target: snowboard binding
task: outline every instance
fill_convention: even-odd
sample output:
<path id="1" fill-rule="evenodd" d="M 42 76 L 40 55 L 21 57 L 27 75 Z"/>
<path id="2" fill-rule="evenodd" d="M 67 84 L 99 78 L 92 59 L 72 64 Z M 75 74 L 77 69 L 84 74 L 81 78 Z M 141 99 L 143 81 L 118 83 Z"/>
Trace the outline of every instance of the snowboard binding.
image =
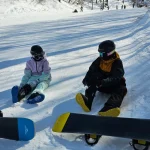
<path id="1" fill-rule="evenodd" d="M 31 96 L 27 99 L 27 103 L 32 104 L 39 103 L 44 100 L 45 96 L 42 94 L 40 94 L 38 92 L 31 94 Z"/>
<path id="2" fill-rule="evenodd" d="M 17 85 L 12 88 L 11 90 L 12 98 L 12 102 L 15 103 L 19 102 L 20 101 L 24 98 L 30 93 L 32 92 L 32 87 L 28 84 L 26 84 L 22 87 L 20 89 L 18 85 L 17 87 Z"/>
<path id="3" fill-rule="evenodd" d="M 88 145 L 93 146 L 98 143 L 99 139 L 100 139 L 101 135 L 91 134 L 85 134 L 85 140 Z"/>
<path id="4" fill-rule="evenodd" d="M 142 140 L 139 140 L 133 139 L 131 143 L 130 144 L 132 147 L 133 145 L 134 150 L 148 150 L 150 143 L 150 142 Z M 139 147 L 141 148 L 136 148 Z M 144 147 L 144 148 L 143 149 L 143 147 Z"/>

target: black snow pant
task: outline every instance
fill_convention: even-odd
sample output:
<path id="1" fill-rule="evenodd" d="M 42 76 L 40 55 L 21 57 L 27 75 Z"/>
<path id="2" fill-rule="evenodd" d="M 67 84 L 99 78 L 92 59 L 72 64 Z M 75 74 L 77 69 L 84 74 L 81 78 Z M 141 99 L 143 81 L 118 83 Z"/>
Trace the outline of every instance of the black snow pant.
<path id="1" fill-rule="evenodd" d="M 85 96 L 88 98 L 88 102 L 89 102 L 91 106 L 93 101 L 93 100 L 95 96 L 96 91 L 100 91 L 99 92 L 111 94 L 111 95 L 105 104 L 106 105 L 107 105 L 111 106 L 115 108 L 116 107 L 120 107 L 122 103 L 123 99 L 127 92 L 127 90 L 126 85 L 120 85 L 116 87 L 111 87 L 107 88 L 105 87 L 101 87 L 97 88 L 96 85 L 92 85 L 88 87 L 85 92 Z"/>

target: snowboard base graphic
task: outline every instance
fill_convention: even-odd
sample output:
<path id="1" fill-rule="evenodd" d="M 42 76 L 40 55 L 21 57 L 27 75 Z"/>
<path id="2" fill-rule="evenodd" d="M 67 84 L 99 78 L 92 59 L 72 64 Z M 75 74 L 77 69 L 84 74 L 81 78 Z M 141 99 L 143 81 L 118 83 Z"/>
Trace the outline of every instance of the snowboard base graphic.
<path id="1" fill-rule="evenodd" d="M 109 117 L 90 115 L 82 114 L 70 113 L 67 113 L 60 115 L 56 121 L 52 129 L 52 131 L 57 132 L 72 133 L 91 134 L 101 135 L 118 137 L 134 139 L 149 140 L 150 140 L 150 119 L 127 118 L 115 117 Z"/>
<path id="2" fill-rule="evenodd" d="M 34 139 L 35 133 L 34 122 L 32 120 L 25 118 L 15 118 L 5 117 L 1 117 L 0 120 L 0 138 L 3 138 L 13 140 L 24 141 L 28 141 L 32 139 L 33 137 Z"/>

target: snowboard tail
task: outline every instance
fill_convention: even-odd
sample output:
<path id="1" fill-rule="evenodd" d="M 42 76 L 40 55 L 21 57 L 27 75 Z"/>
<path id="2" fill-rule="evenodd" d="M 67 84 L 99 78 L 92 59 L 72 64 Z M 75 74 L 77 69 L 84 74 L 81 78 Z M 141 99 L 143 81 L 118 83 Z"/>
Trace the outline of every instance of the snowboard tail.
<path id="1" fill-rule="evenodd" d="M 52 131 L 57 132 L 64 132 L 65 130 L 64 129 L 67 123 L 66 123 L 69 118 L 70 114 L 71 113 L 67 113 L 63 114 L 60 116 L 59 117 L 56 121 L 52 129 Z"/>
<path id="2" fill-rule="evenodd" d="M 90 115 L 83 114 L 69 113 L 65 113 L 58 117 L 52 129 L 52 131 L 57 132 L 75 133 L 86 134 L 92 134 L 109 136 L 113 136 L 118 137 L 135 139 L 150 140 L 150 120 L 148 119 L 129 118 L 113 117 L 109 117 Z"/>
<path id="3" fill-rule="evenodd" d="M 19 87 L 18 86 L 14 86 L 11 90 L 12 97 L 12 101 L 13 103 L 17 103 L 18 101 L 18 97 Z"/>
<path id="4" fill-rule="evenodd" d="M 7 117 L 9 118 L 3 117 L 5 118 L 0 118 L 0 138 L 3 138 L 13 140 L 24 141 L 28 141 L 32 139 L 33 137 L 34 139 L 35 133 L 34 124 L 32 120 L 25 118 L 11 118 Z"/>

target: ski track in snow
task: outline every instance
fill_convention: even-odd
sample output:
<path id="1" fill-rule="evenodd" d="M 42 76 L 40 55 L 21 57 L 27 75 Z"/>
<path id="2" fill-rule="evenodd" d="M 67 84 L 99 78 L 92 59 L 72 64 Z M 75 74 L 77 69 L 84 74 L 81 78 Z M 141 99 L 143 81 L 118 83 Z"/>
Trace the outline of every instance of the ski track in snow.
<path id="1" fill-rule="evenodd" d="M 77 92 L 84 92 L 85 89 L 82 84 L 82 80 L 90 65 L 98 56 L 97 49 L 99 42 L 107 39 L 114 40 L 117 46 L 116 51 L 118 51 L 125 67 L 125 75 L 127 83 L 128 92 L 121 106 L 121 117 L 150 118 L 150 104 L 149 97 L 150 83 L 149 79 L 150 75 L 149 65 L 150 49 L 149 45 L 150 41 L 150 12 L 146 9 L 131 9 L 127 10 L 124 10 L 89 13 L 90 14 L 74 15 L 65 19 L 53 20 L 39 21 L 25 24 L 1 26 L 0 33 L 0 81 L 1 85 L 0 92 L 0 109 L 4 111 L 4 116 L 21 117 L 26 117 L 32 119 L 35 123 L 36 131 L 36 135 L 34 139 L 28 142 L 14 141 L 3 139 L 0 140 L 0 149 L 11 150 L 36 150 L 40 149 L 45 150 L 53 149 L 58 150 L 109 150 L 133 150 L 129 143 L 131 140 L 127 139 L 103 136 L 97 145 L 90 147 L 86 145 L 83 139 L 83 135 L 77 134 L 63 134 L 53 133 L 51 129 L 57 117 L 62 113 L 69 112 L 84 113 L 75 101 L 75 96 Z M 52 69 L 52 80 L 51 85 L 45 92 L 46 97 L 44 101 L 37 105 L 30 105 L 23 102 L 13 105 L 11 101 L 11 90 L 12 86 L 19 84 L 22 76 L 26 61 L 30 56 L 29 52 L 30 48 L 33 44 L 40 44 L 45 50 Z M 98 92 L 93 104 L 92 111 L 88 114 L 96 114 L 108 98 L 105 94 L 100 94 Z"/>

